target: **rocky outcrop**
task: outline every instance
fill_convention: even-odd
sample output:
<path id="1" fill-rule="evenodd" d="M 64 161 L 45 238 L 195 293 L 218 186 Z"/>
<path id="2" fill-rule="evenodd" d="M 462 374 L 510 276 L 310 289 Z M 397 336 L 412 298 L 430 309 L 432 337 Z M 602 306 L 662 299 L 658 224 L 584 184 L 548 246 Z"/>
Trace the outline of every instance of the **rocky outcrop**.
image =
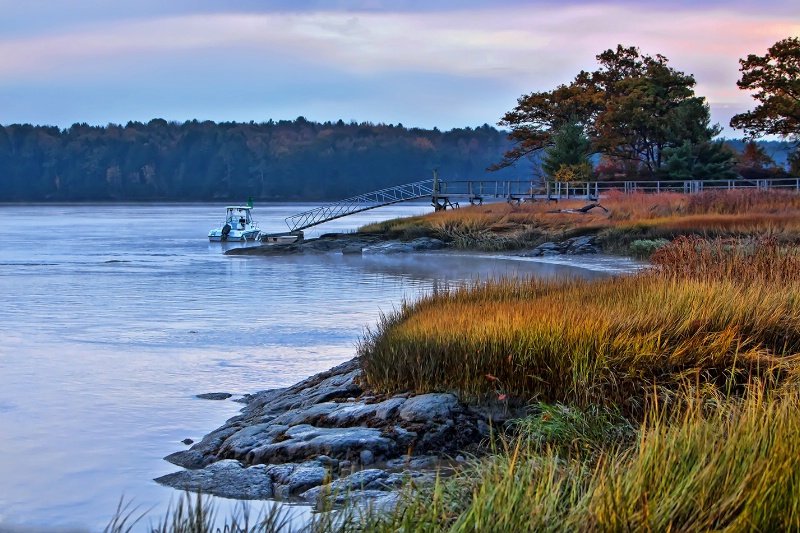
<path id="1" fill-rule="evenodd" d="M 268 256 L 310 254 L 339 253 L 347 255 L 355 255 L 363 253 L 375 253 L 394 254 L 438 250 L 446 247 L 445 243 L 438 239 L 426 237 L 419 238 L 409 241 L 396 240 L 383 235 L 355 233 L 327 234 L 316 239 L 312 239 L 285 244 L 265 244 L 258 246 L 235 248 L 224 252 L 228 255 L 251 255 Z"/>
<path id="2" fill-rule="evenodd" d="M 344 489 L 363 491 L 358 498 L 374 499 L 376 492 L 391 490 L 409 479 L 425 480 L 423 471 L 439 467 L 441 457 L 476 451 L 480 442 L 490 434 L 490 417 L 494 424 L 521 413 L 512 413 L 504 406 L 469 406 L 450 393 L 376 395 L 364 390 L 359 381 L 361 371 L 357 360 L 352 360 L 287 388 L 264 391 L 241 398 L 245 405 L 241 413 L 188 449 L 171 454 L 164 459 L 185 469 L 156 479 L 159 483 L 182 490 L 187 489 L 231 498 L 250 499 L 301 497 L 314 502 L 322 495 L 332 495 Z M 326 490 L 312 490 L 326 484 Z"/>
<path id="3" fill-rule="evenodd" d="M 442 241 L 438 239 L 426 237 L 422 237 L 409 241 L 391 241 L 370 246 L 362 250 L 365 253 L 375 253 L 392 254 L 409 253 L 439 250 L 445 248 L 446 244 Z"/>
<path id="4" fill-rule="evenodd" d="M 547 242 L 538 246 L 531 251 L 520 255 L 524 257 L 548 257 L 562 255 L 574 255 L 595 254 L 600 252 L 601 248 L 595 235 L 587 235 L 568 239 L 558 242 Z"/>

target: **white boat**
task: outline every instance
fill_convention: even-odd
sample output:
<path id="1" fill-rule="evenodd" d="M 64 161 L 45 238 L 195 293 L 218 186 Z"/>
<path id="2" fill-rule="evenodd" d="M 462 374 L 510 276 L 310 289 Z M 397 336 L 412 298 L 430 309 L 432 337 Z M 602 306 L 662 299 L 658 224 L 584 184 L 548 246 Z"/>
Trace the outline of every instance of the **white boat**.
<path id="1" fill-rule="evenodd" d="M 288 244 L 297 242 L 303 240 L 303 232 L 296 232 L 294 233 L 263 234 L 262 233 L 261 239 L 263 243 L 270 244 Z"/>
<path id="2" fill-rule="evenodd" d="M 251 214 L 252 206 L 228 206 L 226 209 L 226 216 L 225 221 L 220 224 L 218 228 L 213 229 L 209 232 L 208 237 L 211 242 L 242 242 L 259 239 L 261 234 L 258 223 L 253 221 Z"/>

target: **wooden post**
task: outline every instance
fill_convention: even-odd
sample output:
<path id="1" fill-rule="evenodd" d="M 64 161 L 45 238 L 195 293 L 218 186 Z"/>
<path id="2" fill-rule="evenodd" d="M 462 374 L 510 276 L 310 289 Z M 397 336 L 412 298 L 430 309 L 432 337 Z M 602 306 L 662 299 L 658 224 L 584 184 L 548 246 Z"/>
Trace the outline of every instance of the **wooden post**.
<path id="1" fill-rule="evenodd" d="M 438 169 L 433 169 L 433 186 L 432 201 L 435 211 L 440 211 L 439 198 L 439 188 Z"/>

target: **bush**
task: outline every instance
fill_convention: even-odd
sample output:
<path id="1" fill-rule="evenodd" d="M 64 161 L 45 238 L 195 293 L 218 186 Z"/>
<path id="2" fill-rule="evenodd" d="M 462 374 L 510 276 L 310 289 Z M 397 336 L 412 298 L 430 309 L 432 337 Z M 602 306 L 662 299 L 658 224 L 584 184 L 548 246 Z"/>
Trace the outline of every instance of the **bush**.
<path id="1" fill-rule="evenodd" d="M 632 242 L 629 247 L 629 251 L 631 256 L 644 259 L 648 258 L 660 248 L 669 244 L 669 240 L 663 239 L 647 240 L 641 239 Z"/>

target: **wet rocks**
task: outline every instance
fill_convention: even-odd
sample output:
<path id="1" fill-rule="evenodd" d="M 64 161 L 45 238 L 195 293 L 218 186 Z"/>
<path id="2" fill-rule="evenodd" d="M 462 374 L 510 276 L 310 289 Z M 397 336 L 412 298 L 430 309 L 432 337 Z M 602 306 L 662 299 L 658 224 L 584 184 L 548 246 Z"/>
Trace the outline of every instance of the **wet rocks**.
<path id="1" fill-rule="evenodd" d="M 326 234 L 316 239 L 312 239 L 286 244 L 266 244 L 258 246 L 231 249 L 226 251 L 226 255 L 249 255 L 270 256 L 310 254 L 340 253 L 346 255 L 358 255 L 364 253 L 377 254 L 397 254 L 430 251 L 445 248 L 446 244 L 438 239 L 427 237 L 418 238 L 410 241 L 402 241 L 391 238 L 385 235 L 357 233 L 346 233 L 342 234 Z"/>
<path id="2" fill-rule="evenodd" d="M 382 455 L 391 454 L 396 446 L 395 442 L 381 435 L 380 429 L 358 427 L 336 428 L 322 428 L 304 424 L 288 428 L 281 434 L 282 440 L 259 446 L 251 450 L 247 456 L 247 462 L 251 464 L 288 462 L 324 455 L 342 460 L 359 454 L 364 450 L 369 451 L 374 455 Z"/>
<path id="3" fill-rule="evenodd" d="M 359 233 L 346 233 L 342 234 L 327 234 L 315 239 L 311 239 L 287 244 L 264 244 L 257 246 L 230 249 L 226 251 L 226 255 L 248 255 L 271 256 L 307 254 L 341 253 L 348 254 L 359 254 L 363 248 L 386 241 L 389 238 L 381 235 L 374 235 Z"/>
<path id="4" fill-rule="evenodd" d="M 426 479 L 418 470 L 438 468 L 440 457 L 474 450 L 488 434 L 489 418 L 496 424 L 512 416 L 508 411 L 482 410 L 463 404 L 455 395 L 446 393 L 378 395 L 364 391 L 359 380 L 361 373 L 358 361 L 354 359 L 287 388 L 264 391 L 235 400 L 245 404 L 241 412 L 188 449 L 171 454 L 164 459 L 186 469 L 157 479 L 159 483 L 173 487 L 240 499 L 293 497 L 333 481 L 328 488 L 362 491 L 358 497 L 371 501 L 384 496 L 374 494 L 396 487 L 410 477 Z M 392 470 L 403 470 L 401 478 Z M 409 449 L 416 455 L 407 456 Z"/>
<path id="5" fill-rule="evenodd" d="M 178 489 L 211 494 L 223 497 L 239 499 L 265 499 L 274 497 L 274 490 L 272 478 L 267 474 L 266 467 L 262 465 L 246 468 L 239 462 L 234 460 L 224 460 L 212 464 L 201 470 L 185 470 L 166 475 L 155 479 L 158 483 Z"/>
<path id="6" fill-rule="evenodd" d="M 528 253 L 521 255 L 524 257 L 549 257 L 563 255 L 579 255 L 600 253 L 601 248 L 595 235 L 586 235 L 568 239 L 558 242 L 549 242 L 541 244 Z"/>
<path id="7" fill-rule="evenodd" d="M 393 241 L 377 244 L 369 247 L 364 250 L 365 253 L 376 253 L 391 254 L 410 253 L 424 251 L 430 251 L 442 249 L 446 246 L 444 242 L 438 239 L 426 237 L 422 237 L 407 242 L 401 241 Z"/>
<path id="8" fill-rule="evenodd" d="M 196 395 L 196 397 L 200 399 L 211 400 L 225 400 L 233 396 L 229 393 L 219 392 L 214 393 L 205 393 Z"/>

